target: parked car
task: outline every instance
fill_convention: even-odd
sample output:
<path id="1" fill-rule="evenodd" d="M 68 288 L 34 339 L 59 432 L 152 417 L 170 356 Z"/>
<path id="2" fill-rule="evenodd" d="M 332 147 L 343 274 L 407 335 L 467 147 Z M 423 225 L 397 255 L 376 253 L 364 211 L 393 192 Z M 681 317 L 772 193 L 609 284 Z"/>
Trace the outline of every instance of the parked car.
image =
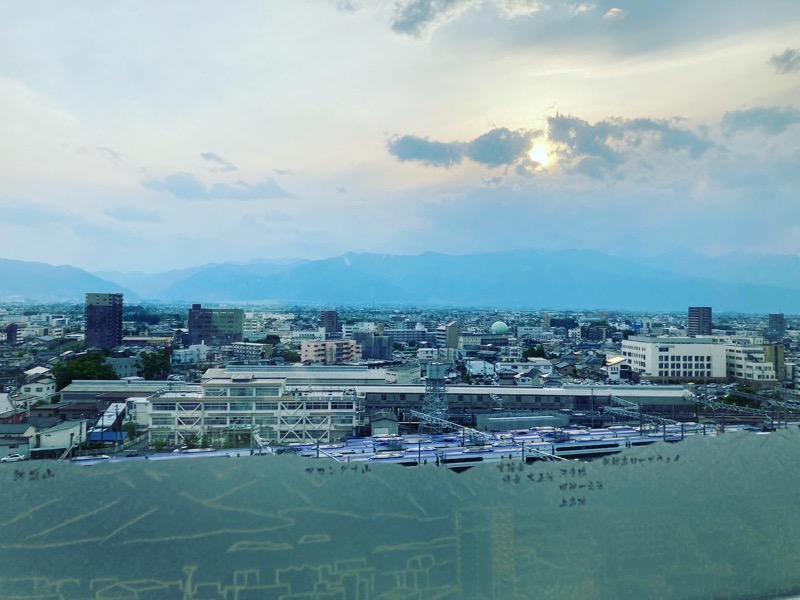
<path id="1" fill-rule="evenodd" d="M 26 455 L 18 454 L 10 454 L 7 456 L 0 458 L 0 462 L 4 463 L 9 462 L 16 462 L 26 460 Z"/>

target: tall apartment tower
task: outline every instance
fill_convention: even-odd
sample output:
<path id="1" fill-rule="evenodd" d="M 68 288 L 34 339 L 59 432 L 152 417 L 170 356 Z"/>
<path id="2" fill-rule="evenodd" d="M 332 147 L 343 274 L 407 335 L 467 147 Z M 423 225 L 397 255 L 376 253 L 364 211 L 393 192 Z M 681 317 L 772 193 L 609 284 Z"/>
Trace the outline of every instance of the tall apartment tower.
<path id="1" fill-rule="evenodd" d="M 445 326 L 445 347 L 457 349 L 458 348 L 459 340 L 461 334 L 461 330 L 456 321 L 452 321 Z"/>
<path id="2" fill-rule="evenodd" d="M 690 336 L 698 336 L 711 335 L 712 329 L 712 307 L 688 307 L 688 321 L 687 334 Z"/>
<path id="3" fill-rule="evenodd" d="M 112 349 L 122 344 L 123 332 L 123 293 L 87 293 L 85 299 L 85 348 L 93 348 Z"/>
<path id="4" fill-rule="evenodd" d="M 342 330 L 340 321 L 339 320 L 337 310 L 333 309 L 334 310 L 322 310 L 320 316 L 321 326 L 325 327 L 326 331 L 326 337 L 330 338 L 334 338 L 338 337 Z"/>
<path id="5" fill-rule="evenodd" d="M 778 340 L 782 339 L 786 332 L 786 324 L 785 315 L 782 313 L 773 313 L 768 315 L 768 324 L 766 334 L 768 338 Z"/>

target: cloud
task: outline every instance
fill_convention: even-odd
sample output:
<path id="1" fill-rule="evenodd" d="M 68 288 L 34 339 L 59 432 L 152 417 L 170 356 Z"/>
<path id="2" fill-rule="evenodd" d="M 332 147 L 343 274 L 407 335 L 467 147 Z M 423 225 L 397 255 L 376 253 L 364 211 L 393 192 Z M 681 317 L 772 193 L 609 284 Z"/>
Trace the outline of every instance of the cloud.
<path id="1" fill-rule="evenodd" d="M 420 162 L 428 166 L 449 167 L 459 164 L 463 157 L 462 143 L 447 143 L 432 141 L 428 139 L 411 135 L 399 136 L 389 140 L 388 145 L 389 152 L 399 160 L 403 162 L 410 161 Z"/>
<path id="2" fill-rule="evenodd" d="M 498 127 L 468 142 L 459 141 L 446 143 L 410 135 L 391 138 L 388 143 L 389 153 L 402 162 L 417 162 L 430 167 L 449 168 L 469 159 L 488 168 L 513 167 L 515 175 L 528 178 L 542 171 L 543 167 L 530 156 L 530 149 L 537 144 L 545 144 L 556 169 L 597 179 L 603 179 L 613 174 L 616 178 L 629 177 L 629 173 L 619 170 L 626 164 L 636 159 L 638 164 L 646 169 L 653 169 L 653 161 L 663 161 L 671 154 L 686 153 L 693 159 L 699 158 L 714 146 L 706 130 L 701 128 L 698 133 L 681 125 L 681 118 L 663 119 L 612 117 L 593 123 L 571 115 L 556 115 L 547 119 L 547 131 Z"/>
<path id="3" fill-rule="evenodd" d="M 106 157 L 115 162 L 119 162 L 125 159 L 126 157 L 124 154 L 106 146 L 98 146 L 98 152 L 102 155 Z"/>
<path id="4" fill-rule="evenodd" d="M 490 167 L 495 167 L 514 164 L 520 159 L 526 156 L 531 147 L 532 141 L 538 132 L 528 131 L 512 131 L 506 128 L 496 128 L 480 136 L 465 146 L 465 155 L 474 161 Z"/>
<path id="5" fill-rule="evenodd" d="M 800 71 L 800 50 L 791 48 L 787 48 L 783 53 L 774 55 L 770 57 L 769 62 L 776 70 L 779 73 L 788 73 L 798 71 Z"/>
<path id="6" fill-rule="evenodd" d="M 566 0 L 400 0 L 396 5 L 392 23 L 392 30 L 397 33 L 421 39 L 433 29 L 456 18 L 471 7 L 478 7 L 485 4 L 493 7 L 504 19 L 515 19 L 532 17 L 537 14 L 547 12 L 555 18 L 572 17 L 594 10 L 595 5 L 591 3 Z M 606 13 L 616 20 L 624 18 L 629 12 L 621 9 L 613 8 Z"/>
<path id="7" fill-rule="evenodd" d="M 513 131 L 507 128 L 496 128 L 468 142 L 457 142 L 445 143 L 409 135 L 393 138 L 388 143 L 389 152 L 400 161 L 415 161 L 429 166 L 442 167 L 449 167 L 459 164 L 465 158 L 492 168 L 513 165 L 526 157 L 533 139 L 542 132 L 531 130 L 521 130 Z"/>
<path id="8" fill-rule="evenodd" d="M 194 175 L 184 172 L 179 172 L 159 180 L 150 180 L 142 182 L 143 187 L 154 190 L 167 192 L 178 198 L 193 200 L 227 199 L 234 200 L 249 200 L 290 197 L 290 193 L 284 190 L 272 178 L 253 184 L 240 180 L 233 183 L 216 183 L 208 187 L 198 180 Z"/>
<path id="9" fill-rule="evenodd" d="M 565 160 L 568 169 L 596 178 L 601 178 L 638 154 L 647 155 L 654 152 L 675 151 L 688 151 L 692 158 L 697 158 L 713 147 L 713 143 L 706 138 L 676 125 L 677 119 L 657 120 L 646 118 L 627 119 L 616 117 L 603 120 L 593 124 L 574 116 L 558 115 L 548 118 L 548 138 L 559 147 L 559 157 Z"/>
<path id="10" fill-rule="evenodd" d="M 356 11 L 362 8 L 362 2 L 359 0 L 330 0 L 330 2 L 338 11 L 351 13 Z"/>
<path id="11" fill-rule="evenodd" d="M 236 171 L 237 167 L 214 152 L 204 152 L 199 155 L 208 163 L 210 163 L 210 170 L 214 172 L 229 172 Z"/>
<path id="12" fill-rule="evenodd" d="M 429 29 L 449 20 L 476 2 L 472 0 L 404 0 L 397 3 L 392 23 L 392 30 L 397 33 L 419 38 L 423 36 Z"/>
<path id="13" fill-rule="evenodd" d="M 569 158 L 591 157 L 613 166 L 623 161 L 620 156 L 609 144 L 610 132 L 608 122 L 604 121 L 593 125 L 586 121 L 577 117 L 561 115 L 548 118 L 548 136 L 550 141 L 560 145 L 563 153 Z"/>
<path id="14" fill-rule="evenodd" d="M 705 132 L 701 135 L 679 125 L 679 119 L 655 119 L 645 118 L 627 119 L 615 117 L 592 123 L 578 117 L 566 115 L 556 115 L 547 119 L 548 131 L 518 129 L 496 128 L 468 142 L 461 141 L 446 143 L 409 135 L 392 138 L 388 143 L 388 151 L 400 161 L 414 161 L 428 166 L 448 168 L 460 164 L 462 160 L 469 159 L 490 168 L 513 167 L 517 175 L 529 177 L 542 167 L 529 156 L 530 149 L 538 140 L 547 139 L 551 156 L 557 159 L 563 170 L 583 174 L 593 178 L 602 178 L 611 173 L 634 157 L 650 158 L 656 153 L 685 151 L 693 158 L 699 158 L 714 145 Z"/>
<path id="15" fill-rule="evenodd" d="M 735 111 L 726 112 L 722 119 L 722 128 L 725 135 L 731 135 L 743 131 L 758 129 L 770 134 L 777 134 L 781 133 L 791 126 L 800 122 L 800 110 L 793 107 L 757 107 Z"/>
<path id="16" fill-rule="evenodd" d="M 156 223 L 163 221 L 162 217 L 155 211 L 149 211 L 130 206 L 116 206 L 105 211 L 105 215 L 118 220 L 130 222 Z"/>
<path id="17" fill-rule="evenodd" d="M 611 132 L 612 136 L 621 139 L 627 138 L 633 145 L 638 146 L 650 139 L 657 150 L 665 151 L 672 150 L 687 150 L 693 158 L 697 158 L 715 145 L 709 140 L 687 129 L 676 126 L 678 119 L 657 120 L 646 118 L 625 119 L 615 118 L 611 120 L 612 125 Z"/>
<path id="18" fill-rule="evenodd" d="M 610 21 L 620 21 L 629 15 L 629 11 L 615 7 L 608 10 L 602 17 L 603 20 Z"/>
<path id="19" fill-rule="evenodd" d="M 75 154 L 80 155 L 91 156 L 103 158 L 117 163 L 121 162 L 127 158 L 123 153 L 106 146 L 84 145 L 77 145 L 70 143 L 61 144 L 61 148 L 65 150 L 71 149 Z"/>

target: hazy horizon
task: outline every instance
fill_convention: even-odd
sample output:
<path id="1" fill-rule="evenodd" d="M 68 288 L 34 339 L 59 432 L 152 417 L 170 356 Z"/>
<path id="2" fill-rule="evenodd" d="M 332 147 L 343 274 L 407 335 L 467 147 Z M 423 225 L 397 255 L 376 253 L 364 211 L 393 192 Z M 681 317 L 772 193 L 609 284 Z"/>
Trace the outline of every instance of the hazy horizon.
<path id="1" fill-rule="evenodd" d="M 661 255 L 691 251 L 709 256 L 742 251 L 800 255 L 798 148 L 800 144 L 800 16 L 794 0 L 738 4 L 683 0 L 668 3 L 549 0 L 403 0 L 386 4 L 354 0 L 292 0 L 224 5 L 205 0 L 185 4 L 42 2 L 5 4 L 0 24 L 0 105 L 6 118 L 0 124 L 0 229 L 6 258 L 79 266 L 91 271 L 162 271 L 213 262 L 295 257 L 318 259 L 351 251 L 413 255 L 426 251 L 459 254 L 537 247 L 549 250 L 580 248 L 614 254 Z"/>

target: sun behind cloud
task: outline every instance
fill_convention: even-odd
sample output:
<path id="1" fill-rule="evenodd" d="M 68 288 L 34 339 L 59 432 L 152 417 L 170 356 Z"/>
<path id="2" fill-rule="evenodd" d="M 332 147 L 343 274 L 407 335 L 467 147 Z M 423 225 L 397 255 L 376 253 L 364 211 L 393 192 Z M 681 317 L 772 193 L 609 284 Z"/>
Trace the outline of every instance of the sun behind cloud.
<path id="1" fill-rule="evenodd" d="M 534 161 L 538 163 L 543 167 L 547 167 L 550 163 L 552 159 L 548 150 L 546 146 L 542 144 L 537 144 L 532 147 L 528 154 L 530 158 Z"/>

